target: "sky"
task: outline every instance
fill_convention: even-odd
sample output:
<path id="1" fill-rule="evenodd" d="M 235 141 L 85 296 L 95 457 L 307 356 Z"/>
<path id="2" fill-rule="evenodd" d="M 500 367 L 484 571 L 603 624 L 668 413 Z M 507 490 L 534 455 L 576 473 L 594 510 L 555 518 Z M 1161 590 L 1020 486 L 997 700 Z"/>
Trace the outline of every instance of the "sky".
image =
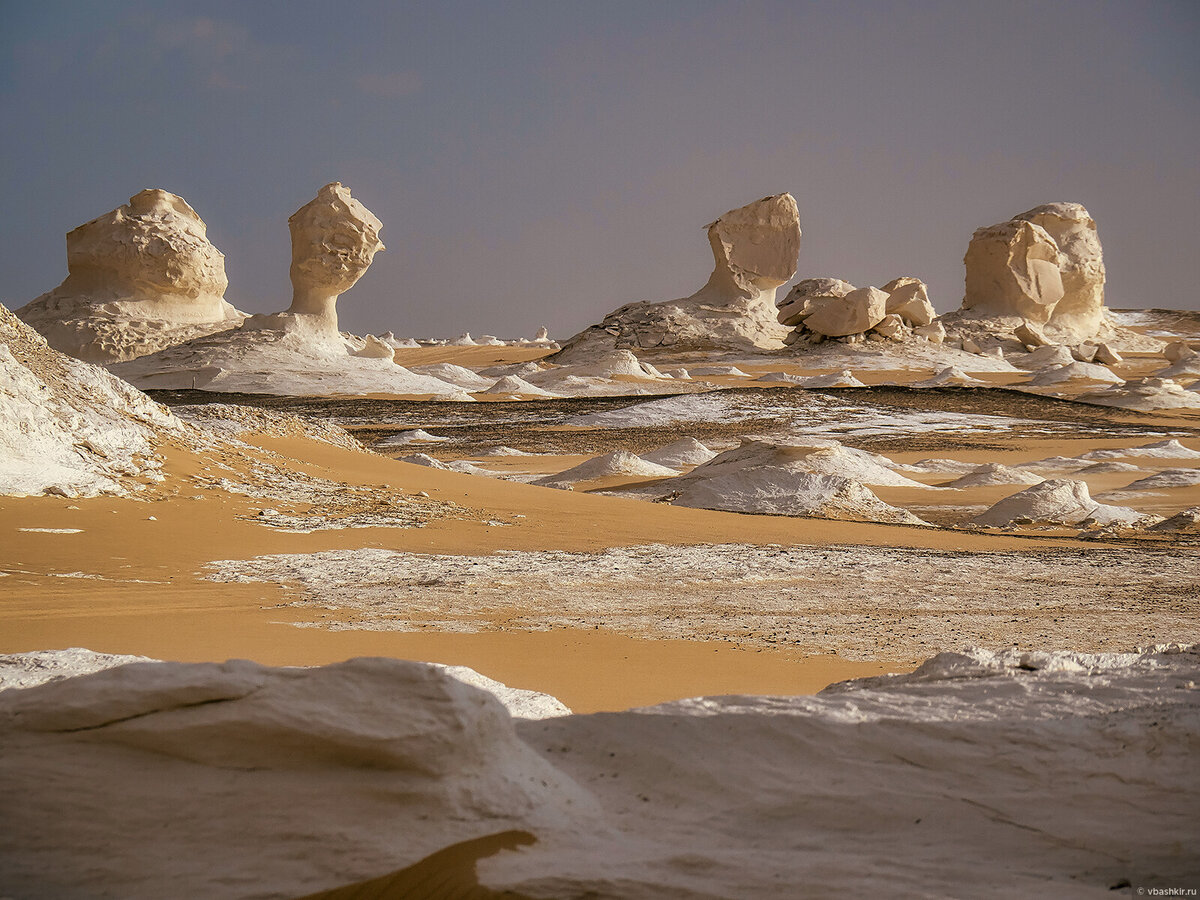
<path id="1" fill-rule="evenodd" d="M 712 259 L 702 227 L 725 211 L 785 190 L 798 201 L 803 231 L 797 277 L 836 276 L 861 286 L 913 274 L 925 280 L 940 312 L 958 307 L 963 296 L 963 256 L 973 230 L 1054 200 L 1081 201 L 1096 219 L 1107 262 L 1110 307 L 1200 307 L 1200 3 L 1190 2 L 934 2 L 670 2 L 519 2 L 80 2 L 0 0 L 0 303 L 16 309 L 66 277 L 64 234 L 151 186 L 180 194 L 197 210 L 226 260 L 229 301 L 248 312 L 274 312 L 290 304 L 288 217 L 327 182 L 340 181 L 383 221 L 386 251 L 338 305 L 343 330 L 411 336 L 531 335 L 541 324 L 565 338 L 626 302 L 686 297 L 706 282 Z"/>

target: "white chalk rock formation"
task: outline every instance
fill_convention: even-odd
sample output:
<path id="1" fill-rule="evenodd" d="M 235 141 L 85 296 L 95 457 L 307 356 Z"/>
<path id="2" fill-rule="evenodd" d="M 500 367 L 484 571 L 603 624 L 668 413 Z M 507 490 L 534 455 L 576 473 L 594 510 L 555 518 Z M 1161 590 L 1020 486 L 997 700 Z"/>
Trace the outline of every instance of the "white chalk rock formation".
<path id="1" fill-rule="evenodd" d="M 130 493 L 149 480 L 162 480 L 156 448 L 161 440 L 183 436 L 186 427 L 164 407 L 101 368 L 54 351 L 39 334 L 0 305 L 0 495 L 28 496 L 48 493 L 72 497 Z"/>
<path id="2" fill-rule="evenodd" d="M 976 230 L 964 258 L 966 269 L 966 290 L 961 310 L 948 318 L 953 331 L 1000 333 L 1015 330 L 1016 339 L 1034 347 L 1046 342 L 1043 331 L 1052 339 L 1072 343 L 1098 336 L 1112 337 L 1119 333 L 1104 306 L 1105 267 L 1095 222 L 1082 204 L 1061 202 L 1043 205 L 1018 215 L 1011 220 Z M 1031 332 L 1022 333 L 1021 325 L 1035 327 Z"/>
<path id="3" fill-rule="evenodd" d="M 996 485 L 1017 484 L 1031 485 L 1041 483 L 1044 479 L 1035 473 L 1014 468 L 997 463 L 988 463 L 980 466 L 945 486 L 953 488 L 965 488 Z"/>
<path id="4" fill-rule="evenodd" d="M 940 320 L 936 320 L 925 326 L 916 326 L 913 330 L 915 335 L 922 337 L 931 343 L 940 344 L 945 341 L 947 334 L 944 326 Z"/>
<path id="5" fill-rule="evenodd" d="M 289 274 L 293 287 L 292 303 L 287 312 L 297 316 L 310 316 L 320 321 L 334 333 L 338 331 L 336 304 L 338 297 L 354 286 L 370 266 L 376 253 L 386 248 L 378 236 L 384 225 L 340 183 L 334 182 L 321 187 L 315 198 L 292 215 L 288 221 L 292 245 L 292 259 Z"/>
<path id="6" fill-rule="evenodd" d="M 886 504 L 859 481 L 835 475 L 822 475 L 776 467 L 753 467 L 738 472 L 694 482 L 684 487 L 672 501 L 673 505 L 734 512 L 877 522 L 895 524 L 924 525 L 923 521 L 907 511 Z"/>
<path id="7" fill-rule="evenodd" d="M 1055 307 L 1064 295 L 1057 244 L 1041 226 L 1025 221 L 1010 221 L 979 229 L 973 234 L 964 261 L 966 268 L 966 294 L 962 307 L 986 316 L 1014 316 L 1040 325 L 1048 322 Z"/>
<path id="8" fill-rule="evenodd" d="M 1144 411 L 1167 410 L 1200 410 L 1200 394 L 1186 388 L 1181 384 L 1169 378 L 1146 377 L 1138 379 L 1129 379 L 1122 384 L 1114 385 L 1085 394 L 1076 398 L 1087 403 Z"/>
<path id="9" fill-rule="evenodd" d="M 507 375 L 497 380 L 493 385 L 481 393 L 492 395 L 507 395 L 541 397 L 552 397 L 556 395 L 515 375 Z"/>
<path id="10" fill-rule="evenodd" d="M 600 322 L 568 340 L 554 362 L 571 362 L 612 349 L 778 349 L 787 330 L 776 321 L 775 291 L 794 276 L 801 236 L 797 206 L 793 197 L 787 193 L 768 197 L 726 213 L 706 227 L 714 258 L 714 268 L 706 285 L 688 298 L 656 303 L 645 301 L 621 307 Z"/>
<path id="11" fill-rule="evenodd" d="M 1067 479 L 1052 479 L 1041 482 L 1002 500 L 971 520 L 972 524 L 987 527 L 1001 527 L 1016 524 L 1052 524 L 1078 526 L 1085 525 L 1105 526 L 1114 524 L 1133 525 L 1149 518 L 1134 509 L 1097 503 L 1091 497 L 1086 482 Z"/>
<path id="12" fill-rule="evenodd" d="M 383 225 L 339 183 L 324 185 L 315 198 L 288 219 L 293 244 L 290 274 L 293 290 L 290 308 L 275 314 L 251 316 L 238 328 L 198 338 L 134 360 L 113 364 L 110 369 L 137 387 L 320 396 L 371 393 L 442 396 L 462 390 L 459 386 L 434 377 L 414 373 L 394 363 L 392 346 L 379 338 L 358 338 L 338 332 L 337 298 L 360 279 L 383 246 L 378 234 Z"/>
<path id="13" fill-rule="evenodd" d="M 820 303 L 803 321 L 807 330 L 829 337 L 840 337 L 867 332 L 881 322 L 887 314 L 888 293 L 874 287 L 864 287 L 852 291 L 840 299 L 831 299 Z"/>
<path id="14" fill-rule="evenodd" d="M 563 487 L 590 480 L 618 476 L 653 478 L 673 477 L 678 474 L 676 469 L 641 458 L 626 450 L 617 450 L 592 459 L 559 473 L 541 478 L 531 483 L 543 486 L 556 487 Z"/>
<path id="15" fill-rule="evenodd" d="M 1123 383 L 1123 379 L 1113 373 L 1105 366 L 1081 362 L 1072 362 L 1052 365 L 1039 369 L 1029 383 L 1035 386 L 1057 385 L 1082 382 L 1090 383 L 1095 382 L 1114 384 Z"/>
<path id="16" fill-rule="evenodd" d="M 72 230 L 66 237 L 68 275 L 61 285 L 17 310 L 17 315 L 44 335 L 52 348 L 87 361 L 104 363 L 135 358 L 194 337 L 234 327 L 246 317 L 223 299 L 228 284 L 223 255 L 207 238 L 206 225 L 183 198 L 163 190 L 146 189 L 131 197 L 129 203 Z"/>
<path id="17" fill-rule="evenodd" d="M 777 318 L 780 323 L 787 326 L 795 326 L 818 306 L 822 301 L 840 299 L 855 289 L 853 285 L 841 279 L 821 277 L 804 279 L 796 283 L 778 305 Z"/>
<path id="18" fill-rule="evenodd" d="M 913 383 L 912 387 L 974 386 L 986 385 L 986 382 L 974 378 L 958 367 L 950 366 L 939 370 L 935 375 L 928 379 Z"/>
<path id="19" fill-rule="evenodd" d="M 888 283 L 882 288 L 889 295 L 886 304 L 886 313 L 898 315 L 909 326 L 929 326 L 937 316 L 928 296 L 928 289 L 924 282 L 912 276 L 906 276 Z"/>
<path id="20" fill-rule="evenodd" d="M 1064 295 L 1051 311 L 1050 322 L 1056 329 L 1083 335 L 1095 334 L 1101 330 L 1104 317 L 1104 288 L 1106 275 L 1102 250 L 1095 223 L 1085 207 L 1078 203 L 1058 202 L 1040 206 L 1016 216 L 1015 220 L 1029 222 L 1041 227 L 1055 242 L 1059 253 L 1058 263 Z"/>

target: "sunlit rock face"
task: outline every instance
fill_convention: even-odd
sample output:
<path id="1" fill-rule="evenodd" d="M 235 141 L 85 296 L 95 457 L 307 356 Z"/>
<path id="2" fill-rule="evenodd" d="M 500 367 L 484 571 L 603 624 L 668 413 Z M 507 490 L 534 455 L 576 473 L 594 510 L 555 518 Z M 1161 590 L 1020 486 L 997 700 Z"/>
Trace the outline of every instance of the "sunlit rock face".
<path id="1" fill-rule="evenodd" d="M 1103 320 L 1105 273 L 1102 249 L 1094 220 L 1082 204 L 1062 202 L 1040 206 L 1019 215 L 1016 220 L 1027 221 L 1042 227 L 1056 243 L 1059 253 L 1058 263 L 1064 295 L 1052 311 L 1051 321 L 1055 326 L 1089 334 L 1098 330 Z"/>
<path id="2" fill-rule="evenodd" d="M 19 317 L 43 334 L 53 348 L 88 361 L 109 362 L 135 358 L 185 340 L 236 326 L 245 317 L 223 299 L 228 283 L 222 253 L 208 240 L 206 224 L 183 198 L 163 190 L 147 189 L 130 198 L 130 202 L 67 233 L 68 276 L 61 285 L 16 311 Z"/>
<path id="3" fill-rule="evenodd" d="M 778 349 L 789 330 L 778 322 L 775 301 L 776 291 L 795 275 L 801 235 L 798 210 L 794 197 L 785 193 L 768 197 L 726 213 L 706 227 L 715 267 L 703 288 L 683 299 L 654 303 L 644 301 L 623 306 L 565 343 L 563 352 L 566 359 L 620 349 Z"/>
<path id="4" fill-rule="evenodd" d="M 1059 254 L 1056 242 L 1041 226 L 1030 222 L 1012 220 L 976 230 L 964 258 L 966 270 L 966 291 L 962 308 L 989 316 L 1015 316 L 1039 324 L 1048 322 L 1055 307 L 1065 295 L 1058 263 Z"/>
<path id="5" fill-rule="evenodd" d="M 962 309 L 972 317 L 1017 318 L 1042 327 L 1055 339 L 1065 342 L 1088 339 L 1112 328 L 1105 315 L 1104 298 L 1105 269 L 1102 250 L 1094 220 L 1080 203 L 1059 202 L 1043 205 L 1020 214 L 1008 221 L 975 231 L 964 260 L 966 268 L 966 290 Z"/>
<path id="6" fill-rule="evenodd" d="M 333 330 L 337 329 L 336 301 L 340 295 L 350 289 L 369 268 L 376 253 L 386 248 L 378 236 L 384 224 L 339 183 L 335 182 L 322 187 L 316 197 L 288 219 L 292 243 L 290 277 L 294 292 L 289 313 L 316 316 L 327 320 Z"/>

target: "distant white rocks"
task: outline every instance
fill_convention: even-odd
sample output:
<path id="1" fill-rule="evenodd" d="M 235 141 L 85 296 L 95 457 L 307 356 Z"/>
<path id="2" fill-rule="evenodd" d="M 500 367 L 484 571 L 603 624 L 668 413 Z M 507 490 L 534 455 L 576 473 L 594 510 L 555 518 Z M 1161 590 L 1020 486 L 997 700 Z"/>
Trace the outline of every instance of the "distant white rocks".
<path id="1" fill-rule="evenodd" d="M 926 524 L 910 512 L 885 504 L 865 484 L 926 488 L 888 467 L 886 458 L 831 442 L 815 444 L 787 444 L 745 439 L 740 446 L 717 455 L 685 474 L 630 491 L 640 497 L 668 499 L 675 505 L 747 513 L 814 517 L 919 525 Z"/>
<path id="2" fill-rule="evenodd" d="M 388 393 L 438 396 L 457 393 L 462 387 L 437 378 L 415 373 L 393 363 L 393 347 L 377 337 L 357 338 L 338 332 L 337 299 L 360 279 L 384 245 L 378 236 L 383 224 L 339 183 L 326 184 L 313 199 L 289 218 L 292 246 L 291 278 L 294 291 L 289 309 L 275 314 L 250 316 L 239 328 L 182 343 L 137 359 L 113 365 L 111 370 L 140 388 L 201 389 L 212 391 L 314 395 Z"/>
<path id="3" fill-rule="evenodd" d="M 787 331 L 778 324 L 774 306 L 776 291 L 794 275 L 802 235 L 795 198 L 786 193 L 768 197 L 728 212 L 706 227 L 715 265 L 707 283 L 693 295 L 679 300 L 654 303 L 646 301 L 625 305 L 606 316 L 602 322 L 585 330 L 563 343 L 562 362 L 573 361 L 611 349 L 777 349 Z"/>
<path id="4" fill-rule="evenodd" d="M 537 485 L 562 488 L 582 482 L 615 476 L 647 478 L 660 478 L 678 476 L 678 470 L 650 461 L 625 450 L 617 450 L 592 459 L 554 475 L 547 476 L 532 482 Z"/>
<path id="5" fill-rule="evenodd" d="M 129 203 L 72 230 L 66 236 L 68 276 L 62 284 L 16 311 L 19 317 L 44 335 L 53 348 L 86 361 L 104 363 L 135 358 L 194 337 L 233 328 L 246 317 L 223 298 L 228 285 L 223 254 L 208 240 L 206 225 L 183 198 L 163 190 L 146 189 L 130 198 Z"/>

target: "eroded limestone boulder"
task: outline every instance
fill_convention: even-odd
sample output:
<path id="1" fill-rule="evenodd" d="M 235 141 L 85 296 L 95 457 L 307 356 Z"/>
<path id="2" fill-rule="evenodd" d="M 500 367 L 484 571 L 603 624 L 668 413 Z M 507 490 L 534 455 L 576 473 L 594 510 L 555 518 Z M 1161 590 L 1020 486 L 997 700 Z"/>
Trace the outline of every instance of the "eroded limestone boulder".
<path id="1" fill-rule="evenodd" d="M 1051 311 L 1050 321 L 1059 329 L 1070 329 L 1080 334 L 1094 334 L 1102 324 L 1104 308 L 1105 265 L 1095 222 L 1082 204 L 1067 202 L 1057 202 L 1036 207 L 1015 217 L 1016 221 L 1027 221 L 1041 227 L 1056 243 L 1059 253 L 1058 263 L 1064 294 Z"/>
<path id="2" fill-rule="evenodd" d="M 227 281 L 223 254 L 208 240 L 206 224 L 183 198 L 163 190 L 146 189 L 131 197 L 129 203 L 77 227 L 66 235 L 68 276 L 59 286 L 16 311 L 18 316 L 45 336 L 52 348 L 87 361 L 105 363 L 135 358 L 185 340 L 236 326 L 246 317 L 224 299 Z"/>
<path id="3" fill-rule="evenodd" d="M 936 313 L 929 299 L 927 287 L 921 280 L 909 276 L 891 282 L 882 289 L 889 294 L 886 306 L 887 313 L 897 315 L 907 324 L 913 326 L 927 326 L 935 319 Z"/>
<path id="4" fill-rule="evenodd" d="M 820 303 L 804 320 L 805 327 L 809 330 L 828 337 L 840 337 L 867 332 L 881 322 L 887 314 L 888 293 L 874 287 L 863 287 L 850 292 L 842 298 L 832 298 Z"/>
<path id="5" fill-rule="evenodd" d="M 817 307 L 820 301 L 830 299 L 840 299 L 855 289 L 853 285 L 843 280 L 835 278 L 820 277 L 801 280 L 795 284 L 778 306 L 777 319 L 782 325 L 795 326 Z"/>
<path id="6" fill-rule="evenodd" d="M 1015 316 L 1037 324 L 1045 324 L 1064 294 L 1057 244 L 1044 228 L 1031 222 L 1011 220 L 999 224 L 979 229 L 974 233 L 964 259 L 966 270 L 966 293 L 962 308 L 990 316 Z"/>
<path id="7" fill-rule="evenodd" d="M 292 215 L 288 221 L 292 244 L 292 260 L 289 274 L 294 289 L 289 313 L 320 317 L 337 330 L 336 301 L 341 294 L 349 290 L 369 268 L 376 253 L 386 248 L 378 236 L 384 224 L 339 183 L 335 182 L 322 187 L 315 198 Z"/>

